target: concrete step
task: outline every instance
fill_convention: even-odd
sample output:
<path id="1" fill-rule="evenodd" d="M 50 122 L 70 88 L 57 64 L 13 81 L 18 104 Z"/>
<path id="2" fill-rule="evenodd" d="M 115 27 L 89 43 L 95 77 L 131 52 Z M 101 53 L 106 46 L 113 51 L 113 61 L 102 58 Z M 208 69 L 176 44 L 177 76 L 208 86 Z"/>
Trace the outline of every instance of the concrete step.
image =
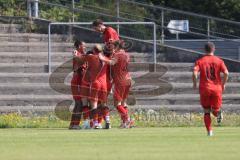
<path id="1" fill-rule="evenodd" d="M 0 52 L 47 52 L 48 50 L 48 43 L 46 42 L 2 42 L 4 43 L 0 43 Z M 54 52 L 71 52 L 73 49 L 73 44 L 71 43 L 66 43 L 63 42 L 59 43 L 52 43 L 51 46 L 51 50 Z"/>
<path id="2" fill-rule="evenodd" d="M 24 83 L 49 83 L 49 78 L 51 74 L 47 73 L 0 73 L 0 83 L 15 83 L 19 84 Z M 132 72 L 131 75 L 133 78 L 138 77 L 145 74 L 147 72 Z M 72 73 L 69 73 L 65 78 L 65 83 L 70 83 L 72 78 Z M 57 81 L 59 76 L 59 81 L 61 81 L 61 79 L 60 78 L 65 76 L 67 74 L 63 73 L 57 73 L 59 74 L 55 74 Z M 54 82 L 57 83 L 62 83 L 60 82 Z"/>
<path id="3" fill-rule="evenodd" d="M 20 33 L 25 32 L 25 30 L 23 26 L 19 24 L 4 24 L 0 23 L 0 33 Z"/>
<path id="4" fill-rule="evenodd" d="M 163 72 L 159 72 L 153 73 L 155 72 L 149 72 L 138 71 L 134 72 L 131 72 L 131 76 L 138 82 L 136 83 L 144 84 L 148 84 L 152 82 L 148 80 L 152 80 L 162 82 L 159 79 L 169 83 L 191 83 L 191 73 L 189 72 L 183 73 L 169 72 L 165 73 Z M 49 75 L 51 74 L 45 73 L 14 73 L 8 72 L 10 73 L 5 72 L 7 73 L 0 73 L 0 83 L 49 83 Z M 234 83 L 240 82 L 240 74 L 238 73 L 230 73 L 230 77 L 228 82 L 236 82 Z M 66 82 L 70 82 L 72 74 L 70 73 L 65 79 Z M 60 73 L 56 76 L 62 77 L 66 74 L 64 73 Z"/>
<path id="5" fill-rule="evenodd" d="M 3 73 L 7 72 L 8 73 L 20 73 L 18 72 L 27 73 L 43 73 L 47 71 L 47 62 L 43 62 L 33 63 L 30 62 L 26 63 L 14 62 L 16 63 L 0 63 L 0 72 Z M 131 62 L 128 67 L 129 71 L 133 72 L 140 71 L 145 71 L 147 72 L 153 70 L 153 64 L 138 62 Z M 157 72 L 165 72 L 170 70 L 164 65 L 166 64 L 162 63 L 160 64 L 158 64 L 156 68 L 157 68 Z M 68 71 L 72 70 L 72 64 L 71 62 L 68 64 L 66 64 L 62 71 L 63 72 L 70 72 Z M 63 64 L 58 62 L 53 62 L 51 63 L 53 72 L 56 68 L 61 66 Z M 175 71 L 175 68 L 171 68 L 169 69 Z"/>
<path id="6" fill-rule="evenodd" d="M 31 59 L 32 62 L 42 62 L 46 60 L 46 58 L 48 50 L 48 43 L 46 42 L 2 42 L 4 43 L 0 43 L 0 47 L 1 57 L 7 60 L 8 56 L 10 56 L 11 55 L 7 53 L 10 52 L 17 52 L 19 53 L 14 53 L 12 54 L 18 57 L 14 57 L 14 56 L 9 59 L 11 63 L 11 61 L 15 61 L 19 60 L 19 57 L 28 57 L 28 63 Z M 51 52 L 61 52 L 65 52 L 64 56 L 68 56 L 70 57 L 72 56 L 72 52 L 74 48 L 73 43 L 59 42 L 53 42 L 55 43 L 51 43 Z M 153 54 L 151 53 L 141 53 L 133 52 L 128 54 L 130 54 L 131 61 L 136 62 L 153 62 Z M 93 47 L 94 44 L 87 44 L 88 48 L 88 50 Z M 45 58 L 42 59 L 42 57 L 38 57 L 40 52 L 42 52 L 41 56 L 45 55 Z M 31 58 L 27 56 L 30 54 L 25 52 L 31 52 L 30 55 L 34 57 Z M 64 62 L 58 60 L 53 59 L 53 61 L 55 61 Z M 56 54 L 52 53 L 53 57 L 56 56 L 54 55 Z M 23 59 L 22 61 L 26 60 L 22 58 Z M 45 54 L 42 53 L 45 52 Z M 0 63 L 2 62 L 1 60 Z"/>
<path id="7" fill-rule="evenodd" d="M 199 105 L 136 105 L 134 106 L 129 106 L 129 108 L 131 111 L 132 112 L 136 111 L 136 113 L 140 113 L 141 110 L 146 110 L 144 111 L 152 110 L 157 111 L 162 110 L 178 112 L 188 113 L 198 112 L 203 113 L 203 110 L 201 106 Z M 40 113 L 47 113 L 54 112 L 56 106 L 34 106 L 28 105 L 30 106 L 0 106 L 0 114 L 3 113 L 8 113 L 15 112 L 28 115 L 31 114 L 31 115 L 35 113 L 39 114 Z M 232 113 L 230 112 L 236 113 L 240 113 L 240 108 L 238 104 L 223 104 L 222 108 L 224 112 L 222 113 Z M 113 110 L 109 113 L 111 114 L 114 112 L 116 112 L 116 109 L 112 106 L 108 106 Z M 72 111 L 73 107 L 73 102 L 69 110 Z"/>
<path id="8" fill-rule="evenodd" d="M 59 95 L 62 94 L 52 89 L 48 83 L 0 83 L 0 95 Z M 69 94 L 71 94 L 71 88 L 69 83 L 67 84 L 53 84 L 56 86 L 60 89 L 63 90 L 62 93 Z"/>
<path id="9" fill-rule="evenodd" d="M 171 72 L 175 71 L 175 72 L 179 71 L 183 72 L 182 71 L 186 72 L 188 71 L 192 71 L 194 66 L 194 63 L 184 63 L 178 62 L 180 63 L 160 63 L 160 65 L 162 65 L 166 67 L 168 71 L 173 71 Z"/>
<path id="10" fill-rule="evenodd" d="M 192 105 L 182 104 L 184 105 L 138 105 L 130 106 L 130 109 L 139 111 L 140 110 L 146 110 L 151 109 L 157 111 L 161 109 L 162 110 L 166 110 L 178 112 L 182 112 L 186 113 L 193 112 L 198 112 L 203 113 L 203 110 L 200 104 Z M 226 112 L 240 113 L 240 108 L 239 104 L 223 104 L 222 107 L 223 113 Z"/>
<path id="11" fill-rule="evenodd" d="M 137 102 L 137 105 L 193 105 L 200 104 L 200 98 L 198 94 L 176 94 L 178 95 L 170 94 L 166 94 L 164 95 L 152 97 L 138 97 L 136 98 Z M 224 94 L 223 97 L 223 104 L 239 104 L 240 102 L 240 94 Z"/>
<path id="12" fill-rule="evenodd" d="M 192 72 L 175 72 L 175 71 L 173 72 L 169 71 L 171 72 L 166 72 L 162 77 L 161 75 L 161 79 L 165 80 L 169 82 L 184 83 L 191 83 L 192 81 Z M 240 82 L 240 75 L 239 73 L 231 72 L 230 71 L 229 78 L 228 82 Z"/>
<path id="13" fill-rule="evenodd" d="M 47 65 L 47 61 L 43 62 L 34 62 L 36 63 L 30 62 L 30 60 L 32 55 L 29 55 L 28 59 L 26 58 L 28 62 L 22 63 L 24 62 L 20 62 L 23 58 L 23 57 L 16 55 L 15 57 L 11 55 L 11 57 L 16 58 L 14 62 L 10 63 L 4 60 L 1 60 L 5 62 L 0 63 L 0 71 L 3 72 L 22 72 L 26 73 L 31 72 L 29 73 L 34 73 L 39 72 L 37 73 L 45 72 L 46 70 Z M 181 80 L 181 76 L 183 78 L 185 77 L 183 76 L 191 78 L 191 72 L 190 72 L 192 68 L 191 63 L 175 63 L 177 64 L 169 63 L 160 63 L 156 65 L 157 72 L 167 72 L 165 73 L 169 75 L 171 74 L 173 79 L 175 75 L 176 76 L 180 78 L 179 80 Z M 145 72 L 152 71 L 154 66 L 152 63 L 140 62 L 131 62 L 129 65 L 129 71 L 133 72 L 138 71 L 143 71 Z M 70 53 L 63 53 L 55 53 L 55 54 L 52 58 L 61 61 L 58 59 L 65 59 L 66 61 L 70 59 L 71 56 L 65 56 Z M 54 70 L 62 64 L 62 62 L 52 62 L 52 70 Z M 67 72 L 68 70 L 72 68 L 72 63 L 70 63 L 65 67 Z M 41 53 L 45 55 L 45 52 Z M 130 51 L 130 55 L 132 54 Z M 47 59 L 45 56 L 45 60 Z M 19 61 L 16 60 L 19 59 Z M 41 56 L 43 55 L 38 55 Z M 229 73 L 232 74 L 234 73 Z"/>
<path id="14" fill-rule="evenodd" d="M 47 63 L 48 61 L 48 53 L 46 52 L 24 52 L 20 50 L 19 52 L 0 52 L 0 63 L 45 63 L 43 62 Z M 65 49 L 61 52 L 55 52 L 56 50 L 51 54 L 51 58 L 52 62 L 56 62 L 63 63 L 71 59 L 72 57 L 72 48 L 66 49 L 70 51 L 67 52 L 64 47 L 65 46 L 59 46 L 64 48 Z M 143 53 L 130 52 L 129 54 L 130 56 L 130 61 L 133 62 L 152 62 L 149 54 Z M 56 47 L 57 47 L 60 45 L 58 44 Z"/>
<path id="15" fill-rule="evenodd" d="M 194 85 L 191 83 L 171 83 L 171 84 L 173 87 L 171 92 L 168 93 L 171 94 L 198 94 L 199 92 L 198 88 L 197 90 L 193 90 L 192 86 Z M 225 94 L 240 94 L 240 85 L 239 83 L 235 83 L 229 82 L 231 83 L 227 83 L 224 93 Z"/>
<path id="16" fill-rule="evenodd" d="M 0 106 L 55 106 L 56 104 L 65 100 L 72 100 L 72 96 L 70 95 L 1 95 L 0 98 Z M 136 100 L 136 105 L 157 105 L 161 106 L 170 105 L 199 105 L 200 103 L 199 99 L 199 95 L 186 94 L 180 95 L 170 95 L 166 94 L 166 95 L 157 96 L 153 97 L 137 97 Z M 232 104 L 236 105 L 240 103 L 240 94 L 224 94 L 223 97 L 223 104 L 228 104 L 228 105 Z"/>
<path id="17" fill-rule="evenodd" d="M 47 73 L 0 73 L 0 83 L 49 83 L 49 74 Z"/>
<path id="18" fill-rule="evenodd" d="M 0 41 L 3 42 L 48 42 L 48 36 L 47 34 L 43 34 L 25 33 L 1 33 L 0 31 Z M 71 36 L 66 35 L 62 35 L 52 34 L 51 37 L 51 41 L 54 42 L 69 42 L 73 43 L 71 39 L 68 38 Z"/>
<path id="19" fill-rule="evenodd" d="M 71 90 L 70 83 L 54 83 L 54 88 L 58 88 L 59 92 L 52 89 L 48 83 L 0 83 L 0 95 L 30 95 L 34 94 L 35 95 L 52 95 L 67 94 L 71 94 Z M 184 94 L 199 94 L 198 88 L 197 90 L 193 90 L 192 88 L 192 84 L 188 83 L 187 84 L 183 83 L 166 83 L 160 82 L 158 83 L 151 83 L 151 85 L 136 83 L 135 84 L 131 90 L 131 94 L 133 94 L 138 97 L 142 97 L 157 96 L 163 94 L 179 95 Z M 224 94 L 239 94 L 240 88 L 240 84 L 236 83 L 228 83 L 225 92 L 224 90 Z"/>

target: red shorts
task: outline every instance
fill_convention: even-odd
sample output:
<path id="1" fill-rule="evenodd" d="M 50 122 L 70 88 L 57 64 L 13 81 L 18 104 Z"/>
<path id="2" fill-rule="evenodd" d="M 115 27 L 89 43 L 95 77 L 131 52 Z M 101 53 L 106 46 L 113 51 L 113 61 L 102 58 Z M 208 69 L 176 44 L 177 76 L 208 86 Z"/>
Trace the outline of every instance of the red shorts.
<path id="1" fill-rule="evenodd" d="M 81 96 L 87 98 L 91 100 L 102 102 L 106 102 L 107 96 L 107 88 L 106 84 L 96 80 L 95 82 L 91 83 L 90 83 L 83 81 L 81 87 L 80 92 Z"/>
<path id="2" fill-rule="evenodd" d="M 201 91 L 200 95 L 200 99 L 202 107 L 205 109 L 211 109 L 217 111 L 219 111 L 222 105 L 222 92 L 220 91 L 204 90 L 205 91 Z"/>
<path id="3" fill-rule="evenodd" d="M 114 100 L 117 101 L 122 101 L 126 99 L 127 99 L 130 89 L 131 85 L 126 85 L 116 84 L 115 82 L 114 87 Z"/>
<path id="4" fill-rule="evenodd" d="M 71 89 L 74 101 L 75 100 L 81 100 L 80 91 L 80 87 L 82 79 L 81 76 L 77 75 L 78 74 L 73 74 L 73 77 L 71 81 Z"/>

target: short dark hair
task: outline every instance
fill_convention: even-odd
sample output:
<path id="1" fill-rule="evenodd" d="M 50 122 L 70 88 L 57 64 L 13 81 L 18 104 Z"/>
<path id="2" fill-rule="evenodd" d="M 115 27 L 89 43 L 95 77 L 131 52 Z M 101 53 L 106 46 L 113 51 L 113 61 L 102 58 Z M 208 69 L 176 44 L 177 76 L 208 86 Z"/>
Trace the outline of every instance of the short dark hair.
<path id="1" fill-rule="evenodd" d="M 215 47 L 214 43 L 210 42 L 208 42 L 206 43 L 204 49 L 205 47 L 205 52 L 208 53 L 212 52 Z"/>
<path id="2" fill-rule="evenodd" d="M 84 42 L 79 40 L 75 40 L 74 45 L 76 48 L 80 48 L 78 47 L 84 43 Z"/>
<path id="3" fill-rule="evenodd" d="M 103 21 L 100 19 L 95 19 L 97 20 L 93 21 L 92 26 L 95 27 L 96 27 L 103 24 Z"/>
<path id="4" fill-rule="evenodd" d="M 86 55 L 93 54 L 93 51 L 90 50 L 89 52 L 88 50 L 86 54 L 88 54 Z"/>

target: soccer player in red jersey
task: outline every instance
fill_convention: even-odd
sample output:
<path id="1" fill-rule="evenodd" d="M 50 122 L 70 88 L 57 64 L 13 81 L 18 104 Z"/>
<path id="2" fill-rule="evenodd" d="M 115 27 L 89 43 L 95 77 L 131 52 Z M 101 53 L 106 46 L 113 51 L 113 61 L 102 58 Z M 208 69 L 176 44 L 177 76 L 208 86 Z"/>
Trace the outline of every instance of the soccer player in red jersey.
<path id="1" fill-rule="evenodd" d="M 103 103 L 107 102 L 106 101 L 107 94 L 106 77 L 106 65 L 101 61 L 100 60 L 98 55 L 96 53 L 98 52 L 89 51 L 86 55 L 82 55 L 77 61 L 81 64 L 85 62 L 86 62 L 88 66 L 83 78 L 81 87 L 80 94 L 82 97 L 82 101 L 84 106 L 88 106 L 88 101 L 90 101 L 91 109 L 91 118 L 93 121 L 93 128 L 97 129 L 100 127 L 98 123 L 98 114 L 97 110 L 98 102 Z M 96 47 L 94 48 L 98 48 L 100 47 Z"/>
<path id="2" fill-rule="evenodd" d="M 119 40 L 119 36 L 115 29 L 111 28 L 113 27 L 108 27 L 104 25 L 102 20 L 100 19 L 95 20 L 92 24 L 92 25 L 95 31 L 102 33 L 103 33 L 103 40 L 105 44 L 109 44 L 107 43 L 112 42 Z"/>
<path id="3" fill-rule="evenodd" d="M 114 46 L 113 47 L 113 42 L 117 41 L 119 40 L 119 36 L 116 30 L 111 27 L 107 26 L 104 25 L 102 20 L 100 19 L 96 19 L 92 24 L 93 27 L 95 31 L 99 32 L 103 34 L 103 42 L 105 43 L 105 47 L 109 49 L 110 50 L 112 50 Z M 109 95 L 112 88 L 112 81 L 111 74 L 112 70 L 110 65 L 108 65 L 107 68 L 107 85 L 108 95 Z M 106 117 L 109 117 L 109 107 L 106 105 L 100 108 L 99 107 L 99 112 L 101 115 L 102 113 L 106 120 Z M 106 128 L 108 128 L 110 127 L 108 123 L 106 123 Z M 99 119 L 100 123 L 102 121 L 100 117 Z"/>
<path id="4" fill-rule="evenodd" d="M 199 83 L 200 98 L 201 104 L 204 110 L 204 122 L 209 136 L 213 136 L 213 133 L 211 125 L 211 117 L 210 113 L 212 113 L 216 118 L 217 116 L 217 122 L 219 123 L 222 121 L 223 117 L 221 109 L 222 101 L 222 94 L 225 88 L 225 85 L 227 81 L 228 77 L 228 72 L 227 68 L 224 63 L 219 57 L 215 56 L 214 57 L 215 48 L 214 44 L 210 42 L 209 42 L 205 45 L 205 49 L 206 55 L 196 61 L 193 72 L 193 88 L 196 89 L 197 87 L 197 80 L 198 72 L 200 72 L 200 85 Z M 221 73 L 225 74 L 224 75 L 223 81 L 221 78 L 220 73 Z"/>
<path id="5" fill-rule="evenodd" d="M 85 54 L 86 45 L 84 42 L 77 40 L 76 40 L 74 44 L 75 48 L 76 48 L 73 52 L 73 76 L 71 82 L 71 87 L 73 98 L 75 102 L 75 104 L 72 115 L 70 124 L 69 129 L 80 129 L 79 124 L 80 124 L 82 109 L 82 103 L 80 93 L 80 87 L 83 75 L 83 73 L 86 67 L 85 65 L 79 65 L 74 58 L 79 57 L 84 54 Z"/>
<path id="6" fill-rule="evenodd" d="M 120 127 L 123 128 L 128 128 L 132 127 L 133 122 L 130 119 L 126 102 L 132 82 L 131 76 L 130 75 L 128 71 L 128 66 L 130 59 L 129 55 L 122 49 L 122 45 L 121 41 L 115 41 L 114 44 L 114 48 L 112 52 L 112 56 L 111 59 L 107 59 L 106 57 L 101 54 L 99 56 L 102 61 L 106 62 L 111 65 L 112 65 L 112 74 L 114 86 L 114 103 L 121 117 L 122 123 Z"/>

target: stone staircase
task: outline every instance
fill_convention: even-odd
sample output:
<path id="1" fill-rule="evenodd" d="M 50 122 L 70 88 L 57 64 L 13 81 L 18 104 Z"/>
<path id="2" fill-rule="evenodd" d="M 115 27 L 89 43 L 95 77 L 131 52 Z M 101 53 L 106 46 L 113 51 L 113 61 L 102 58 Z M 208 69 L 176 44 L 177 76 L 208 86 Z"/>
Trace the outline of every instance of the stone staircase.
<path id="1" fill-rule="evenodd" d="M 47 60 L 47 35 L 43 34 L 37 34 L 25 33 L 19 26 L 15 27 L 11 25 L 12 29 L 7 29 L 6 25 L 0 26 L 0 109 L 0 113 L 16 111 L 21 112 L 46 112 L 53 111 L 57 103 L 66 100 L 72 100 L 70 93 L 70 82 L 72 74 L 70 72 L 65 80 L 64 84 L 56 82 L 54 85 L 63 86 L 60 93 L 50 88 L 49 79 L 51 75 L 46 72 Z M 192 89 L 191 76 L 191 70 L 194 63 L 171 63 L 165 62 L 159 63 L 156 67 L 158 72 L 150 72 L 152 65 L 146 62 L 149 58 L 149 54 L 130 52 L 132 61 L 130 65 L 130 69 L 132 76 L 136 82 L 132 90 L 132 94 L 136 97 L 136 105 L 131 107 L 135 109 L 141 108 L 145 109 L 147 108 L 158 109 L 162 107 L 181 112 L 200 111 L 199 98 L 198 91 Z M 73 44 L 69 42 L 68 37 L 59 35 L 55 35 L 51 37 L 53 41 L 52 52 L 53 50 L 52 58 L 53 66 L 53 71 L 63 63 L 71 59 L 71 53 Z M 240 111 L 240 106 L 238 106 L 240 99 L 240 94 L 238 94 L 240 90 L 240 83 L 239 73 L 230 73 L 230 78 L 224 95 L 223 106 L 225 110 L 235 112 Z M 71 64 L 67 64 L 59 75 L 60 77 L 71 69 Z M 94 44 L 87 44 L 90 47 Z"/>

